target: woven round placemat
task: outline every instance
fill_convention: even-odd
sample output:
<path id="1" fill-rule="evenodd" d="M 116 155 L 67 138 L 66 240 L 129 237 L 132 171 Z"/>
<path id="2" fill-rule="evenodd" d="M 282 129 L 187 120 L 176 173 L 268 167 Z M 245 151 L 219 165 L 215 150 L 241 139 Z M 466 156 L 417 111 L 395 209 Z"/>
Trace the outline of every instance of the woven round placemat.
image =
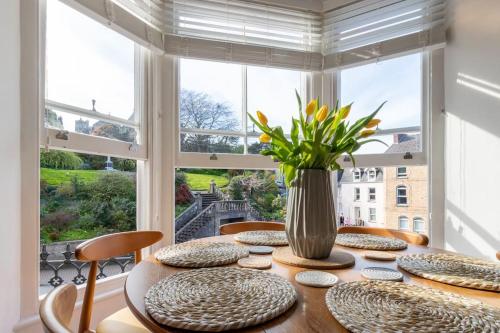
<path id="1" fill-rule="evenodd" d="M 398 239 L 365 234 L 346 233 L 344 234 L 338 234 L 335 241 L 335 244 L 344 246 L 349 247 L 365 249 L 376 250 L 402 250 L 407 248 L 407 244 L 405 241 Z"/>
<path id="2" fill-rule="evenodd" d="M 406 284 L 401 282 L 375 281 L 357 281 L 334 285 L 328 291 L 325 298 L 328 309 L 339 322 L 347 329 L 352 332 L 496 332 L 500 332 L 500 309 L 486 305 L 478 301 L 427 287 Z"/>
<path id="3" fill-rule="evenodd" d="M 493 262 L 457 254 L 435 253 L 429 253 L 425 254 L 418 254 L 402 256 L 397 259 L 398 266 L 411 273 L 425 278 L 457 286 L 486 290 L 500 291 L 500 264 Z"/>
<path id="4" fill-rule="evenodd" d="M 156 259 L 164 264 L 179 267 L 188 267 L 192 268 L 217 266 L 229 264 L 236 262 L 241 258 L 249 256 L 249 252 L 247 248 L 242 246 L 230 243 L 205 242 L 193 241 L 174 245 L 161 249 L 157 252 L 155 254 Z"/>
<path id="5" fill-rule="evenodd" d="M 232 267 L 223 267 L 219 268 L 206 268 L 181 272 L 172 275 L 160 281 L 149 289 L 145 297 L 145 306 L 148 313 L 158 323 L 177 328 L 199 331 L 219 331 L 232 330 L 259 324 L 270 320 L 280 315 L 286 311 L 295 303 L 297 296 L 295 289 L 286 279 L 274 274 L 252 269 L 244 269 Z"/>
<path id="6" fill-rule="evenodd" d="M 285 231 L 277 231 L 260 230 L 256 231 L 251 231 L 241 232 L 235 235 L 234 239 L 239 242 L 254 245 L 282 246 L 288 245 L 288 240 Z"/>

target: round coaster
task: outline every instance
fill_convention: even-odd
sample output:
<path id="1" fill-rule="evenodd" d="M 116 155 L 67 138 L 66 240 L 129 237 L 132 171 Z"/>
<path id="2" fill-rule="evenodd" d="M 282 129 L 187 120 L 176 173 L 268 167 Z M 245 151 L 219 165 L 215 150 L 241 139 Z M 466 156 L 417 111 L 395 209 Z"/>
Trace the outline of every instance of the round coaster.
<path id="1" fill-rule="evenodd" d="M 249 247 L 249 252 L 252 254 L 270 254 L 273 252 L 274 248 L 269 246 L 253 246 Z"/>
<path id="2" fill-rule="evenodd" d="M 272 267 L 272 263 L 270 259 L 259 257 L 250 257 L 246 258 L 243 258 L 238 260 L 237 264 L 241 267 L 245 268 L 262 269 L 268 269 Z"/>
<path id="3" fill-rule="evenodd" d="M 396 270 L 388 268 L 382 267 L 367 267 L 361 270 L 361 275 L 364 277 L 371 280 L 397 281 L 403 281 L 403 274 Z"/>
<path id="4" fill-rule="evenodd" d="M 396 260 L 397 256 L 394 254 L 386 252 L 379 252 L 372 251 L 364 253 L 364 257 L 367 259 L 377 260 L 384 261 L 392 261 Z"/>
<path id="5" fill-rule="evenodd" d="M 312 269 L 337 269 L 350 267 L 354 265 L 355 261 L 354 256 L 349 253 L 341 251 L 333 250 L 328 258 L 320 259 L 312 259 L 302 258 L 294 255 L 290 247 L 281 247 L 274 250 L 272 255 L 273 259 L 279 262 L 289 265 Z"/>
<path id="6" fill-rule="evenodd" d="M 319 271 L 304 271 L 296 274 L 295 277 L 296 282 L 307 286 L 316 287 L 330 287 L 334 285 L 334 284 L 338 282 L 338 277 L 335 275 L 327 272 Z"/>

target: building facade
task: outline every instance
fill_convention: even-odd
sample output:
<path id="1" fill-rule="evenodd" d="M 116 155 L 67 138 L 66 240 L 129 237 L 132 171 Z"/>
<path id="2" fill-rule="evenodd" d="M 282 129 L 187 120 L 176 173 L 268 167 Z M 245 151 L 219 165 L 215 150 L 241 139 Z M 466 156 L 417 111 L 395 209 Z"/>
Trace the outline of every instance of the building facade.
<path id="1" fill-rule="evenodd" d="M 384 181 L 384 173 L 382 168 L 356 168 L 342 170 L 338 172 L 337 183 L 337 220 L 339 225 L 358 225 L 383 227 L 385 224 L 385 204 Z"/>
<path id="2" fill-rule="evenodd" d="M 428 183 L 427 166 L 399 166 L 397 167 L 389 167 L 385 168 L 386 184 L 385 212 L 387 228 L 418 232 L 424 234 L 428 234 Z"/>

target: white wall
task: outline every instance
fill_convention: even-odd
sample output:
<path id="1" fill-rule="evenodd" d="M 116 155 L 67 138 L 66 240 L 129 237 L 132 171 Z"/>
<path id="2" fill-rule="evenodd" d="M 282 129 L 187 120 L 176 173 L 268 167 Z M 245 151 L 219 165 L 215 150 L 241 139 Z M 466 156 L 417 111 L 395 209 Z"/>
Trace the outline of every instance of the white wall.
<path id="1" fill-rule="evenodd" d="M 496 251 L 500 251 L 500 0 L 455 0 L 449 2 L 449 16 L 448 45 L 445 50 L 445 102 L 446 108 L 445 167 L 446 189 L 445 245 L 447 249 L 475 256 L 494 258 Z"/>
<path id="2" fill-rule="evenodd" d="M 0 265 L 1 269 L 0 278 L 1 293 L 0 298 L 0 332 L 11 332 L 13 325 L 19 320 L 20 302 L 20 272 L 19 268 L 20 254 L 20 106 L 19 91 L 20 69 L 19 65 L 20 41 L 19 18 L 19 2 L 15 0 L 1 0 L 0 5 L 0 38 L 2 49 L 0 53 L 0 112 L 1 116 L 0 127 L 0 232 Z"/>

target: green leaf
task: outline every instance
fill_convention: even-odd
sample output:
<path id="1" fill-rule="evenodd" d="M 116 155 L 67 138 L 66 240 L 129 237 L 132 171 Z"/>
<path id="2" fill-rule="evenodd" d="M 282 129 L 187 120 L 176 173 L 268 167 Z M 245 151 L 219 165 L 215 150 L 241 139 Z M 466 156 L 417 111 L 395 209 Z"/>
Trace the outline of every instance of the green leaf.
<path id="1" fill-rule="evenodd" d="M 298 146 L 299 138 L 298 140 L 299 130 L 299 121 L 296 119 L 292 118 L 292 123 L 291 132 L 290 134 L 292 142 L 294 146 Z"/>

